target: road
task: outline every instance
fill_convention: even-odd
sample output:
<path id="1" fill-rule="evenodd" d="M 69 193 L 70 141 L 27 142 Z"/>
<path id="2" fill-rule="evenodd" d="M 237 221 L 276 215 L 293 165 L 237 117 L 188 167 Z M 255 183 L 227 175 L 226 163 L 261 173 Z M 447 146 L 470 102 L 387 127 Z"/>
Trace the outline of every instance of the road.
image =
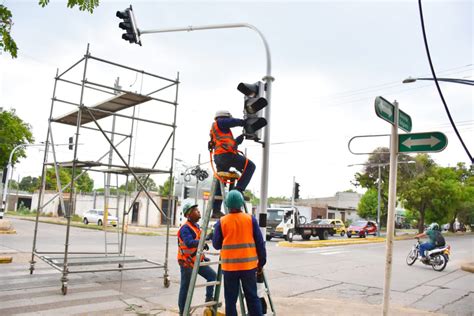
<path id="1" fill-rule="evenodd" d="M 2 302 L 0 309 L 1 315 L 20 314 L 67 314 L 84 313 L 99 315 L 104 313 L 117 314 L 133 314 L 145 310 L 150 314 L 159 314 L 166 308 L 168 315 L 175 315 L 177 296 L 179 288 L 179 272 L 176 262 L 176 237 L 171 236 L 169 260 L 171 280 L 171 287 L 163 288 L 163 269 L 113 272 L 70 274 L 68 296 L 60 295 L 60 274 L 40 260 L 36 265 L 35 275 L 30 276 L 28 269 L 33 236 L 34 222 L 12 219 L 17 235 L 0 235 L 0 250 L 11 252 L 14 256 L 14 263 L 0 265 L 0 295 Z M 319 248 L 286 248 L 278 246 L 278 239 L 267 242 L 268 260 L 266 271 L 273 297 L 277 302 L 279 298 L 312 299 L 329 299 L 338 304 L 352 303 L 381 304 L 383 295 L 385 245 L 380 243 Z M 452 237 L 447 239 L 452 248 L 451 259 L 443 272 L 438 272 L 418 262 L 411 266 L 406 266 L 405 257 L 415 240 L 395 241 L 394 246 L 394 255 L 391 300 L 391 306 L 400 306 L 450 315 L 472 315 L 474 308 L 474 274 L 460 270 L 461 263 L 474 260 L 474 235 Z M 154 237 L 129 235 L 127 239 L 127 253 L 162 262 L 164 262 L 165 237 L 159 236 Z M 104 232 L 78 228 L 71 228 L 71 251 L 102 251 L 104 247 Z M 40 223 L 37 249 L 41 251 L 64 251 L 65 226 Z M 202 289 L 197 289 L 196 298 L 203 296 Z"/>

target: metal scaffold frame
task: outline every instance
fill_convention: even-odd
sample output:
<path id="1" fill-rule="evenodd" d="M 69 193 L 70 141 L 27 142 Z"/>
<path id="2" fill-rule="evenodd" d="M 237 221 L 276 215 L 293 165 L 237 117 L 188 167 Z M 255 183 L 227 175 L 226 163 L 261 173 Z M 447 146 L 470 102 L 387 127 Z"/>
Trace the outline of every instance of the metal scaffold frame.
<path id="1" fill-rule="evenodd" d="M 90 53 L 88 44 L 85 56 L 61 73 L 56 73 L 49 116 L 41 178 L 37 208 L 30 265 L 30 275 L 35 269 L 36 257 L 61 272 L 62 294 L 67 295 L 68 275 L 72 273 L 100 272 L 164 268 L 164 286 L 169 288 L 170 280 L 168 272 L 169 238 L 170 225 L 174 217 L 174 198 L 169 192 L 168 199 L 167 214 L 163 211 L 150 194 L 145 185 L 151 174 L 169 174 L 169 180 L 172 184 L 179 82 L 179 72 L 176 79 L 170 79 L 93 56 Z M 117 245 L 119 250 L 112 253 L 107 251 L 107 237 L 105 237 L 105 252 L 70 252 L 70 236 L 71 218 L 76 209 L 75 181 L 86 171 L 103 172 L 105 177 L 104 212 L 105 216 L 103 226 L 105 234 L 107 234 L 108 201 L 110 192 L 110 174 L 126 176 L 125 186 L 127 187 L 131 175 L 140 188 L 133 200 L 124 196 L 122 221 L 117 224 L 119 236 Z M 166 220 L 167 229 L 164 262 L 162 263 L 125 254 L 127 228 L 126 230 L 127 217 L 137 199 L 143 193 Z M 88 64 L 90 60 L 153 78 L 166 84 L 148 93 L 142 94 L 124 90 L 117 85 L 112 87 L 87 80 Z M 131 166 L 132 142 L 135 121 L 164 126 L 171 131 L 151 168 Z M 64 251 L 38 251 L 37 246 L 39 216 L 45 206 L 59 197 L 60 207 L 64 211 L 67 222 L 65 238 Z M 78 156 L 79 137 L 81 129 L 95 130 L 105 138 L 110 147 L 97 161 L 79 161 Z M 52 127 L 53 123 L 75 126 L 75 132 L 72 161 L 58 162 L 56 153 Z M 173 106 L 173 123 L 160 122 L 136 116 L 136 106 L 146 102 L 156 102 Z M 56 97 L 58 82 L 69 84 L 80 87 L 80 101 L 76 103 Z M 57 193 L 51 199 L 43 203 L 46 185 L 46 171 L 48 166 L 54 166 L 56 175 Z M 96 105 L 85 105 L 85 91 L 89 89 L 114 96 Z M 53 119 L 53 110 L 56 102 L 75 106 L 76 110 Z M 64 75 L 83 63 L 82 79 L 77 82 L 65 79 Z M 130 123 L 130 134 L 115 132 L 115 117 L 123 119 Z M 60 182 L 59 167 L 71 169 L 71 180 L 65 187 Z M 167 149 L 170 150 L 170 168 L 158 169 L 158 163 Z M 171 88 L 175 89 L 173 101 L 158 98 L 154 95 L 164 90 L 173 92 Z M 101 125 L 99 120 L 112 116 L 112 131 L 106 131 Z M 119 151 L 118 146 L 127 140 L 129 141 L 127 158 Z M 64 190 L 70 188 L 68 208 L 65 207 Z M 118 113 L 126 109 L 133 109 L 133 115 Z M 119 158 L 121 163 L 112 163 L 113 153 Z M 52 151 L 53 161 L 48 160 L 48 151 Z M 83 126 L 88 123 L 94 123 L 95 127 Z M 124 138 L 116 141 L 114 136 L 120 136 Z M 108 156 L 108 162 L 100 161 Z M 101 268 L 87 268 L 87 266 L 93 266 Z"/>

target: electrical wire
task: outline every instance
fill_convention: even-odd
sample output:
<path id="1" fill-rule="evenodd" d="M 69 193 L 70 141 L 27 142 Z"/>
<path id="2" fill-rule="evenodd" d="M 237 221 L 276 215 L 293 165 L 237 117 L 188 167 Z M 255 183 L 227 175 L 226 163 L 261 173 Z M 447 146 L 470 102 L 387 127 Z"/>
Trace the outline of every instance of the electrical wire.
<path id="1" fill-rule="evenodd" d="M 452 118 L 449 110 L 441 90 L 436 75 L 432 62 L 428 45 L 427 40 L 424 22 L 421 0 L 418 1 L 419 6 L 420 20 L 422 28 L 424 42 L 427 55 L 430 67 L 432 74 L 434 80 L 439 94 L 444 106 L 446 112 L 453 128 L 468 156 L 472 165 L 474 162 L 474 160 L 457 129 L 455 124 Z"/>

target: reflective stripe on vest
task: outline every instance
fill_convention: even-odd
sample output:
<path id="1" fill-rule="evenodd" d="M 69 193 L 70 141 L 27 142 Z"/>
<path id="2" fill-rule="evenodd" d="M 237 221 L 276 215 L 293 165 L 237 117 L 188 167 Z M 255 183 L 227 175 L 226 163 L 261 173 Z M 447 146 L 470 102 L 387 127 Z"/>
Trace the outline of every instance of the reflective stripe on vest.
<path id="1" fill-rule="evenodd" d="M 195 240 L 199 240 L 202 232 L 188 221 L 179 229 L 177 236 L 178 236 L 178 252 L 177 256 L 178 262 L 182 263 L 187 267 L 193 267 L 196 257 L 197 247 L 193 248 L 188 248 L 184 242 L 181 238 L 181 229 L 186 225 L 190 227 L 196 235 Z M 202 260 L 204 258 L 201 258 L 201 262 Z"/>
<path id="2" fill-rule="evenodd" d="M 227 133 L 222 132 L 218 126 L 217 121 L 216 120 L 212 125 L 211 129 L 210 134 L 212 140 L 215 144 L 214 154 L 232 153 L 237 154 L 237 145 L 231 131 Z"/>
<path id="3" fill-rule="evenodd" d="M 220 219 L 223 238 L 223 242 L 221 251 L 222 269 L 225 271 L 238 271 L 251 270 L 257 268 L 258 258 L 253 233 L 252 217 L 248 214 L 240 212 L 238 213 L 231 213 L 226 215 Z"/>

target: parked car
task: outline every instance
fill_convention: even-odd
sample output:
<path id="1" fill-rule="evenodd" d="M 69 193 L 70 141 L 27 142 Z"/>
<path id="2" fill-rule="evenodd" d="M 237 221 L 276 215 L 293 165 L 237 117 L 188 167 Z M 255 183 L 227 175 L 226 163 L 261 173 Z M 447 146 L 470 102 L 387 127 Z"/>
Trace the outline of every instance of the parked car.
<path id="1" fill-rule="evenodd" d="M 332 236 L 335 234 L 340 234 L 340 236 L 344 236 L 346 234 L 347 230 L 344 223 L 339 219 L 324 219 L 320 221 L 319 224 L 330 224 L 335 226 L 333 233 L 331 233 L 331 237 Z"/>
<path id="2" fill-rule="evenodd" d="M 363 220 L 359 220 L 351 224 L 347 229 L 347 237 L 350 238 L 353 236 L 359 236 L 360 238 L 364 238 L 368 236 L 368 235 L 372 235 L 376 236 L 377 234 L 377 228 L 378 230 L 376 223 L 372 221 Z"/>
<path id="3" fill-rule="evenodd" d="M 102 226 L 104 221 L 104 211 L 102 210 L 93 209 L 88 211 L 83 214 L 83 220 L 82 218 L 83 223 L 87 225 L 87 224 L 92 223 Z M 117 226 L 118 220 L 118 218 L 108 213 L 108 224 L 113 226 Z"/>

